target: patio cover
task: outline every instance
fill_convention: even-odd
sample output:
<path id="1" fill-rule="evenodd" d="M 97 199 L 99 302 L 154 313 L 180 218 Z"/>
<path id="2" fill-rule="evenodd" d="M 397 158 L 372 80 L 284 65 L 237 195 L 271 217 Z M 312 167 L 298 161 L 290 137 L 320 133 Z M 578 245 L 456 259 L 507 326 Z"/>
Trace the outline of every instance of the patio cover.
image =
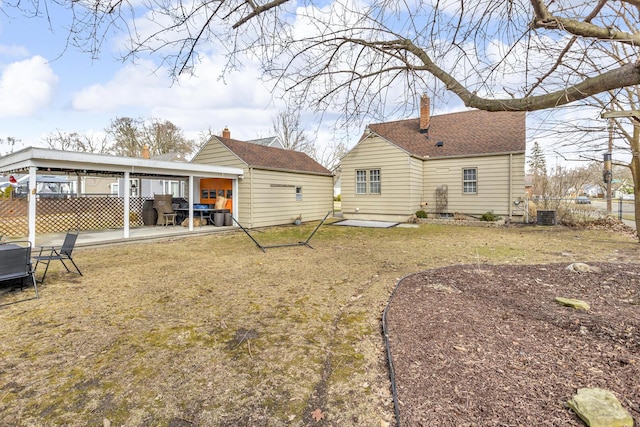
<path id="1" fill-rule="evenodd" d="M 205 178 L 224 178 L 232 180 L 233 206 L 240 206 L 237 199 L 238 180 L 243 178 L 243 170 L 239 168 L 226 167 L 185 162 L 176 162 L 162 161 L 142 158 L 122 157 L 100 154 L 73 152 L 41 148 L 31 147 L 7 155 L 0 158 L 0 174 L 29 173 L 29 192 L 28 217 L 29 241 L 35 246 L 36 212 L 36 200 L 35 193 L 37 171 L 44 172 L 48 175 L 72 175 L 77 177 L 86 176 L 115 176 L 124 178 L 125 191 L 124 208 L 124 239 L 129 238 L 130 223 L 129 218 L 129 177 L 154 178 L 188 178 L 189 184 L 189 217 L 193 219 L 194 183 L 194 177 Z M 193 221 L 190 221 L 189 230 L 193 232 Z M 237 207 L 233 214 L 237 217 Z"/>

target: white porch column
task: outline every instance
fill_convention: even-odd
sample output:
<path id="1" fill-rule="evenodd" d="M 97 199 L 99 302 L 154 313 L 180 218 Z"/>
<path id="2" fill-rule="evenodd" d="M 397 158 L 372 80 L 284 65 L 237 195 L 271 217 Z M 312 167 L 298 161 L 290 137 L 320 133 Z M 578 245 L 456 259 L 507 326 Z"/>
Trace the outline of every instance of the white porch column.
<path id="1" fill-rule="evenodd" d="M 130 206 L 130 174 L 127 170 L 124 174 L 124 235 L 124 239 L 129 238 L 130 234 L 130 220 L 129 216 Z"/>
<path id="2" fill-rule="evenodd" d="M 33 167 L 29 167 L 29 182 L 28 205 L 28 239 L 33 247 L 36 243 L 36 213 L 37 183 L 36 178 L 37 172 L 37 168 L 32 166 Z"/>
<path id="3" fill-rule="evenodd" d="M 193 175 L 189 175 L 189 231 L 193 231 L 194 227 L 193 213 L 194 197 L 194 179 Z"/>
<path id="4" fill-rule="evenodd" d="M 239 179 L 237 176 L 236 178 L 232 180 L 232 202 L 233 210 L 232 215 L 236 220 L 237 221 L 239 217 L 239 201 L 238 203 L 239 197 L 238 193 L 239 183 Z M 235 224 L 231 225 L 235 226 Z"/>

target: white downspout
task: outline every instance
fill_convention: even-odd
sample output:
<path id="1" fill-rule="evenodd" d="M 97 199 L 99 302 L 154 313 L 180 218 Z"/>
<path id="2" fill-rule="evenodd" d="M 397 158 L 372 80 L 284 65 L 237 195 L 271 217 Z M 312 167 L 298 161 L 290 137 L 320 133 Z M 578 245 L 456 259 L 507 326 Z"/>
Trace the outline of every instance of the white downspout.
<path id="1" fill-rule="evenodd" d="M 249 166 L 248 173 L 249 171 L 250 189 L 250 201 L 249 199 L 250 207 L 250 221 L 249 228 L 253 227 L 254 219 L 254 209 L 253 188 L 253 178 L 252 174 L 253 168 Z"/>

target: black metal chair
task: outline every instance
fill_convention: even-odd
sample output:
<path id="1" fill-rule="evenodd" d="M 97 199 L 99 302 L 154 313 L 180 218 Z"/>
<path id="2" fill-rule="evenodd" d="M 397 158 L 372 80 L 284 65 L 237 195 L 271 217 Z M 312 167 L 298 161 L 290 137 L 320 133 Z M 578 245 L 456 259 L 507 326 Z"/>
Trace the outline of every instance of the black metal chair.
<path id="1" fill-rule="evenodd" d="M 63 243 L 61 247 L 41 247 L 38 255 L 32 258 L 37 261 L 34 270 L 34 274 L 37 269 L 39 264 L 42 263 L 46 265 L 44 272 L 40 281 L 40 283 L 44 282 L 49 266 L 50 262 L 57 260 L 61 262 L 67 271 L 67 272 L 82 275 L 81 271 L 73 260 L 72 255 L 79 232 L 77 231 L 69 231 L 66 235 Z M 65 262 L 65 260 L 70 261 L 76 271 L 71 271 Z"/>
<path id="2" fill-rule="evenodd" d="M 21 280 L 21 289 L 23 288 L 25 279 L 31 278 L 36 294 L 36 298 L 39 298 L 34 269 L 32 268 L 31 257 L 31 243 L 28 241 L 18 241 L 7 243 L 0 245 L 0 281 L 10 281 Z"/>

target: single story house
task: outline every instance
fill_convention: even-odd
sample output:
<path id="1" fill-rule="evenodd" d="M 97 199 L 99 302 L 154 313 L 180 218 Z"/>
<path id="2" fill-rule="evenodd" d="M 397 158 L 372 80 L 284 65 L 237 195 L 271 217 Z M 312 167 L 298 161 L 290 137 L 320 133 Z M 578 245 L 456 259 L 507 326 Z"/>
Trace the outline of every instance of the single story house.
<path id="1" fill-rule="evenodd" d="M 243 169 L 243 174 L 238 183 L 238 221 L 245 228 L 261 227 L 292 223 L 298 218 L 305 222 L 324 218 L 333 208 L 333 174 L 327 169 L 304 153 L 260 144 L 232 139 L 229 129 L 225 128 L 222 136 L 213 136 L 192 159 L 193 163 L 214 165 Z M 217 196 L 222 195 L 229 198 L 231 189 L 224 180 L 202 179 L 197 184 L 201 203 L 215 203 Z M 227 205 L 232 211 L 235 207 Z"/>
<path id="2" fill-rule="evenodd" d="M 478 216 L 490 211 L 504 217 L 521 217 L 523 212 L 515 206 L 525 192 L 526 116 L 524 112 L 489 112 L 474 110 L 434 116 L 430 116 L 430 99 L 424 95 L 420 102 L 420 118 L 410 119 L 369 125 L 358 143 L 341 160 L 342 181 L 341 186 L 343 217 L 352 219 L 404 221 L 418 210 L 423 210 L 433 217 L 447 216 L 459 213 Z"/>

